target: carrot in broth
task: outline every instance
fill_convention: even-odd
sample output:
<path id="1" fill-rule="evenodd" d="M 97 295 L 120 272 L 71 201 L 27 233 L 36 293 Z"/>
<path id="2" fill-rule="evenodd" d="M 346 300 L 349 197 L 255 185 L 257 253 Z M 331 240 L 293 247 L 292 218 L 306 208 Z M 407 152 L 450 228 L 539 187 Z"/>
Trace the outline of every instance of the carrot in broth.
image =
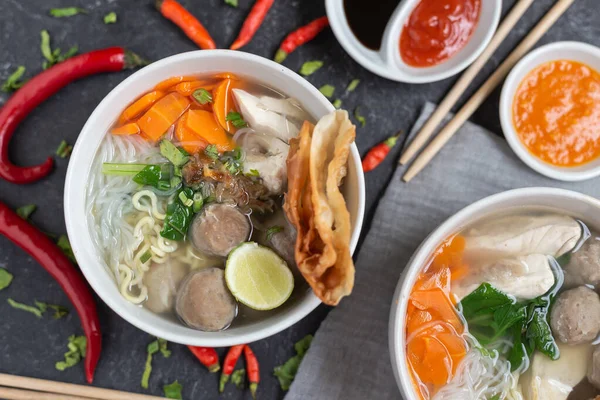
<path id="1" fill-rule="evenodd" d="M 197 78 L 192 76 L 174 76 L 158 83 L 154 88 L 156 90 L 166 91 L 171 88 L 182 82 L 191 81 L 197 80 Z"/>
<path id="2" fill-rule="evenodd" d="M 183 148 L 190 154 L 196 154 L 203 150 L 208 144 L 207 142 L 188 128 L 187 127 L 187 121 L 188 113 L 186 113 L 177 121 L 175 129 L 175 135 L 177 139 L 180 143 Z"/>
<path id="3" fill-rule="evenodd" d="M 215 78 L 220 79 L 224 79 L 239 80 L 239 78 L 235 75 L 231 73 L 227 72 L 223 73 L 220 73 L 215 75 Z"/>
<path id="4" fill-rule="evenodd" d="M 130 105 L 126 108 L 118 119 L 118 123 L 122 124 L 131 120 L 146 111 L 155 103 L 160 99 L 165 96 L 166 92 L 158 90 L 154 90 L 144 95 Z"/>
<path id="5" fill-rule="evenodd" d="M 213 108 L 214 114 L 217 120 L 225 130 L 232 134 L 236 132 L 237 130 L 233 124 L 225 119 L 227 115 L 230 111 L 237 111 L 233 98 L 233 94 L 232 91 L 233 87 L 231 79 L 225 79 L 214 88 L 213 93 Z"/>
<path id="6" fill-rule="evenodd" d="M 208 91 L 212 91 L 216 84 L 207 82 L 207 81 L 196 80 L 192 81 L 184 82 L 180 83 L 175 86 L 175 90 L 182 95 L 188 96 L 192 95 L 195 90 L 202 88 Z"/>
<path id="7" fill-rule="evenodd" d="M 190 100 L 176 92 L 168 94 L 153 105 L 138 121 L 139 126 L 144 134 L 153 141 L 160 139 L 167 131 L 181 116 L 190 106 Z"/>
<path id="8" fill-rule="evenodd" d="M 231 140 L 226 132 L 217 121 L 212 112 L 201 110 L 189 110 L 186 114 L 186 127 L 209 143 L 216 145 L 219 151 L 228 151 L 233 150 L 234 146 L 233 141 Z"/>
<path id="9" fill-rule="evenodd" d="M 140 132 L 140 128 L 138 124 L 134 122 L 131 122 L 111 130 L 111 133 L 115 135 L 128 135 L 139 134 Z"/>

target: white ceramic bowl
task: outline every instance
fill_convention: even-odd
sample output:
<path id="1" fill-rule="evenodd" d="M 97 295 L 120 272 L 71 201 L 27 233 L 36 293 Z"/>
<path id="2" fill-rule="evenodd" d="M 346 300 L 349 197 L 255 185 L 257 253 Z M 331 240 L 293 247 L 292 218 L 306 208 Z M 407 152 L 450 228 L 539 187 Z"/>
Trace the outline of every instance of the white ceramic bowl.
<path id="1" fill-rule="evenodd" d="M 481 12 L 478 24 L 470 39 L 463 49 L 441 64 L 432 67 L 422 68 L 412 67 L 403 62 L 399 50 L 399 45 L 402 29 L 413 10 L 421 0 L 403 0 L 391 16 L 385 30 L 380 51 L 374 51 L 364 46 L 355 36 L 349 26 L 346 17 L 344 7 L 344 0 L 326 0 L 326 9 L 331 27 L 338 41 L 354 60 L 373 73 L 391 80 L 410 83 L 425 83 L 437 81 L 453 76 L 467 67 L 478 57 L 488 44 L 496 30 L 501 14 L 502 0 L 482 0 Z"/>
<path id="2" fill-rule="evenodd" d="M 415 400 L 419 399 L 413 387 L 406 362 L 405 341 L 405 323 L 406 311 L 411 290 L 421 269 L 426 263 L 431 255 L 442 241 L 471 223 L 487 216 L 510 209 L 526 207 L 548 207 L 581 219 L 591 226 L 600 227 L 600 201 L 592 197 L 575 192 L 561 189 L 549 188 L 523 188 L 504 192 L 483 199 L 463 209 L 447 220 L 428 236 L 415 252 L 405 268 L 397 286 L 392 303 L 390 315 L 389 330 L 389 342 L 392 366 L 397 383 L 404 398 L 408 400 Z"/>
<path id="3" fill-rule="evenodd" d="M 600 48 L 595 46 L 579 42 L 557 42 L 540 47 L 523 58 L 513 69 L 506 79 L 501 93 L 499 110 L 501 125 L 505 136 L 511 148 L 524 163 L 539 173 L 554 179 L 565 181 L 580 181 L 600 176 L 600 158 L 583 165 L 575 167 L 561 167 L 550 164 L 533 155 L 520 140 L 514 127 L 512 108 L 515 94 L 521 82 L 529 72 L 542 64 L 556 60 L 569 60 L 581 62 L 600 72 Z"/>
<path id="4" fill-rule="evenodd" d="M 65 219 L 70 240 L 81 270 L 94 290 L 110 308 L 130 323 L 149 334 L 175 342 L 190 345 L 220 347 L 253 342 L 284 330 L 306 316 L 321 303 L 311 290 L 288 302 L 264 319 L 238 325 L 222 332 L 211 333 L 194 330 L 155 314 L 142 307 L 131 304 L 121 296 L 113 279 L 92 242 L 86 216 L 85 200 L 92 160 L 105 134 L 121 112 L 129 103 L 161 81 L 171 76 L 197 74 L 226 71 L 264 83 L 298 100 L 316 120 L 334 110 L 330 102 L 315 88 L 296 73 L 272 61 L 248 53 L 223 50 L 202 50 L 175 55 L 154 63 L 136 72 L 111 91 L 96 108 L 81 131 L 70 159 L 66 180 L 64 197 Z M 351 250 L 354 251 L 359 238 L 363 219 L 365 198 L 364 177 L 357 147 L 352 145 L 347 177 L 343 189 L 351 217 L 352 227 Z"/>

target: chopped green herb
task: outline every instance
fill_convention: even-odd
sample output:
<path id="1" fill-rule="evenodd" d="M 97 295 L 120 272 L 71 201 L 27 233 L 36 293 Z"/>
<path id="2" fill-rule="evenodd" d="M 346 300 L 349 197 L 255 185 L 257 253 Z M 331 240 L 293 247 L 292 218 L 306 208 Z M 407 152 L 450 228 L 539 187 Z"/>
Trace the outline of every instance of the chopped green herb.
<path id="1" fill-rule="evenodd" d="M 57 150 L 56 151 L 56 155 L 62 158 L 68 158 L 71 153 L 72 152 L 73 146 L 68 145 L 68 143 L 64 140 L 62 140 Z"/>
<path id="2" fill-rule="evenodd" d="M 117 22 L 117 15 L 115 12 L 111 12 L 107 14 L 103 17 L 104 24 L 112 24 Z"/>
<path id="3" fill-rule="evenodd" d="M 11 283 L 13 279 L 13 275 L 5 269 L 4 268 L 0 268 L 0 290 L 2 290 L 8 287 Z"/>
<path id="4" fill-rule="evenodd" d="M 170 188 L 175 188 L 179 187 L 182 182 L 182 178 L 179 176 L 173 176 L 170 181 Z"/>
<path id="5" fill-rule="evenodd" d="M 241 173 L 243 169 L 242 161 L 242 156 L 243 154 L 241 148 L 237 147 L 232 151 L 224 152 L 221 157 L 221 161 L 224 165 L 225 169 L 232 175 L 236 175 Z"/>
<path id="6" fill-rule="evenodd" d="M 319 90 L 325 97 L 330 98 L 333 96 L 335 89 L 335 87 L 331 85 L 327 84 L 320 87 Z"/>
<path id="7" fill-rule="evenodd" d="M 26 220 L 29 219 L 32 214 L 36 211 L 37 207 L 35 204 L 28 204 L 30 205 L 25 205 L 16 209 L 16 213 L 22 218 Z"/>
<path id="8" fill-rule="evenodd" d="M 160 351 L 162 353 L 163 357 L 167 358 L 172 354 L 167 348 L 167 341 L 163 339 L 158 338 L 147 345 L 147 357 L 144 371 L 142 376 L 141 385 L 143 389 L 148 389 L 149 384 L 149 380 L 152 370 L 152 363 L 153 355 Z"/>
<path id="9" fill-rule="evenodd" d="M 247 124 L 243 119 L 240 113 L 234 112 L 235 111 L 231 111 L 227 114 L 226 119 L 226 121 L 228 121 L 232 123 L 236 128 L 242 128 L 247 126 Z"/>
<path id="10" fill-rule="evenodd" d="M 64 354 L 65 361 L 60 361 L 55 364 L 56 370 L 63 371 L 67 368 L 71 367 L 75 365 L 85 357 L 86 350 L 87 346 L 87 340 L 85 336 L 81 336 L 71 335 L 68 339 L 67 348 L 68 346 L 69 351 Z"/>
<path id="11" fill-rule="evenodd" d="M 204 105 L 213 102 L 212 94 L 204 88 L 200 88 L 200 89 L 195 90 L 192 95 L 200 104 Z"/>
<path id="12" fill-rule="evenodd" d="M 185 207 L 189 207 L 193 206 L 193 201 L 192 199 L 187 197 L 184 191 L 180 191 L 182 192 L 179 192 L 178 196 L 183 205 L 187 206 Z"/>
<path id="13" fill-rule="evenodd" d="M 63 234 L 64 235 L 60 235 L 57 241 L 58 246 L 63 252 L 72 262 L 76 264 L 77 262 L 76 258 L 75 257 L 69 240 L 67 236 Z"/>
<path id="14" fill-rule="evenodd" d="M 124 163 L 108 163 L 104 162 L 102 166 L 102 173 L 106 175 L 122 175 L 120 176 L 134 175 L 144 170 L 148 165 L 146 164 Z"/>
<path id="15" fill-rule="evenodd" d="M 358 79 L 353 79 L 348 85 L 346 89 L 347 92 L 351 92 L 355 90 L 359 84 L 360 82 L 360 80 Z"/>
<path id="16" fill-rule="evenodd" d="M 224 0 L 225 4 L 229 5 L 233 7 L 238 7 L 238 0 Z"/>
<path id="17" fill-rule="evenodd" d="M 361 127 L 364 127 L 366 124 L 366 118 L 363 116 L 359 114 L 359 107 L 356 107 L 354 111 L 354 116 L 356 120 L 360 123 Z"/>
<path id="18" fill-rule="evenodd" d="M 258 171 L 259 170 L 254 169 L 250 169 L 249 172 L 246 173 L 247 176 L 254 177 L 259 177 L 260 175 Z"/>
<path id="19" fill-rule="evenodd" d="M 2 91 L 9 93 L 22 87 L 26 81 L 21 81 L 21 77 L 22 78 L 26 70 L 25 66 L 19 66 L 7 79 L 2 86 Z"/>
<path id="20" fill-rule="evenodd" d="M 55 319 L 59 319 L 69 314 L 69 309 L 63 306 L 41 302 L 37 301 L 34 302 L 37 308 L 43 313 L 45 313 L 48 309 L 49 308 L 53 310 L 54 310 L 53 318 Z"/>
<path id="21" fill-rule="evenodd" d="M 339 109 L 341 107 L 342 103 L 343 102 L 339 99 L 337 99 L 331 104 L 337 109 Z"/>
<path id="22" fill-rule="evenodd" d="M 151 259 L 152 255 L 153 254 L 149 251 L 147 251 L 140 257 L 140 261 L 143 265 L 144 264 Z"/>
<path id="23" fill-rule="evenodd" d="M 173 143 L 166 139 L 161 141 L 159 146 L 161 154 L 175 166 L 180 167 L 186 164 L 189 160 L 189 156 L 181 151 L 181 149 L 177 148 Z"/>
<path id="24" fill-rule="evenodd" d="M 78 47 L 76 46 L 71 47 L 65 54 L 62 54 L 60 48 L 52 50 L 50 44 L 50 38 L 49 34 L 47 30 L 41 30 L 41 51 L 45 59 L 46 59 L 43 64 L 43 69 L 47 69 L 54 65 L 63 61 L 75 55 L 78 51 Z"/>
<path id="25" fill-rule="evenodd" d="M 68 7 L 64 8 L 56 8 L 50 9 L 50 15 L 57 18 L 68 17 L 70 17 L 79 14 L 87 14 L 87 10 L 81 8 L 75 7 Z"/>
<path id="26" fill-rule="evenodd" d="M 156 340 L 158 341 L 159 349 L 164 358 L 169 358 L 171 354 L 171 351 L 167 349 L 168 343 L 165 339 L 159 338 Z"/>
<path id="27" fill-rule="evenodd" d="M 275 234 L 280 232 L 284 230 L 284 229 L 282 226 L 276 225 L 269 228 L 266 233 L 266 237 L 267 241 L 270 241 Z"/>
<path id="28" fill-rule="evenodd" d="M 15 308 L 20 310 L 29 312 L 35 315 L 36 317 L 41 318 L 42 316 L 42 311 L 36 307 L 17 302 L 10 298 L 7 301 L 11 307 Z"/>
<path id="29" fill-rule="evenodd" d="M 195 192 L 193 198 L 193 206 L 192 208 L 194 213 L 196 213 L 200 212 L 203 206 L 204 200 L 202 193 L 199 192 Z"/>
<path id="30" fill-rule="evenodd" d="M 213 160 L 217 160 L 219 158 L 219 154 L 218 150 L 216 146 L 211 144 L 206 147 L 204 151 L 205 155 L 206 155 Z"/>
<path id="31" fill-rule="evenodd" d="M 231 377 L 231 381 L 237 388 L 241 390 L 244 389 L 245 383 L 245 369 L 239 369 L 232 372 Z"/>
<path id="32" fill-rule="evenodd" d="M 314 73 L 323 66 L 324 63 L 322 61 L 314 60 L 312 61 L 308 61 L 303 64 L 300 69 L 299 73 L 304 76 L 309 76 Z"/>
<path id="33" fill-rule="evenodd" d="M 180 400 L 182 400 L 182 395 L 181 393 L 182 389 L 182 385 L 178 383 L 177 379 L 176 381 L 171 384 L 163 386 L 164 393 L 166 398 Z"/>
<path id="34" fill-rule="evenodd" d="M 313 339 L 312 335 L 307 335 L 307 336 L 295 344 L 296 355 L 292 357 L 282 365 L 279 366 L 274 369 L 274 374 L 278 379 L 282 390 L 289 390 L 292 383 L 299 368 L 301 362 L 309 347 Z"/>

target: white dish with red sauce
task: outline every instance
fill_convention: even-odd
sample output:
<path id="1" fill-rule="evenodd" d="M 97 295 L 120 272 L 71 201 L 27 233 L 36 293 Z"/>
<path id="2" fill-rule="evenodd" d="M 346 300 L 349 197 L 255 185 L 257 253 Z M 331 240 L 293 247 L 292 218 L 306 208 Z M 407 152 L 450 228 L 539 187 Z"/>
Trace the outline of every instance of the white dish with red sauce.
<path id="1" fill-rule="evenodd" d="M 426 66 L 413 66 L 406 62 L 406 58 L 401 50 L 401 37 L 405 29 L 413 29 L 414 25 L 408 26 L 415 13 L 422 4 L 430 3 L 431 8 L 439 5 L 432 0 L 404 0 L 398 4 L 386 23 L 379 46 L 368 46 L 358 37 L 357 30 L 353 29 L 352 14 L 347 6 L 350 0 L 326 0 L 326 8 L 331 27 L 338 41 L 353 59 L 370 71 L 385 78 L 396 81 L 410 83 L 427 83 L 442 80 L 457 74 L 466 68 L 478 57 L 488 44 L 495 32 L 501 15 L 502 4 L 501 0 L 464 0 L 460 1 L 448 0 L 452 3 L 478 4 L 478 8 L 476 21 L 471 21 L 472 25 L 467 27 L 462 39 L 458 38 L 459 44 L 453 53 L 444 59 Z M 426 18 L 427 13 L 420 14 Z M 460 12 L 468 12 L 464 8 Z"/>

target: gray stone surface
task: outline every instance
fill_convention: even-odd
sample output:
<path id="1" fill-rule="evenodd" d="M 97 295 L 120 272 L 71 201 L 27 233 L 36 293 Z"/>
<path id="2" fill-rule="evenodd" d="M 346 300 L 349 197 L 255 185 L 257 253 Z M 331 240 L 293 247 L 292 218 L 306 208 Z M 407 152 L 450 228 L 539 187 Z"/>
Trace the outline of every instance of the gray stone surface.
<path id="1" fill-rule="evenodd" d="M 115 45 L 122 45 L 152 60 L 196 48 L 173 24 L 163 19 L 153 8 L 151 0 L 0 0 L 0 79 L 4 80 L 18 65 L 26 65 L 28 77 L 41 70 L 42 57 L 39 48 L 39 31 L 49 29 L 54 47 L 65 49 L 76 43 L 82 52 Z M 68 306 L 68 301 L 58 286 L 40 266 L 4 238 L 0 237 L 0 267 L 8 269 L 16 276 L 12 286 L 0 293 L 0 372 L 84 384 L 83 370 L 80 365 L 61 373 L 54 369 L 54 363 L 62 358 L 68 335 L 81 332 L 76 315 L 56 321 L 48 317 L 41 319 L 7 306 L 6 298 L 32 303 L 34 299 Z M 357 143 L 362 154 L 370 147 L 400 129 L 408 132 L 426 100 L 438 102 L 455 79 L 424 85 L 410 85 L 384 80 L 363 69 L 350 58 L 337 43 L 332 33 L 328 31 L 290 56 L 284 64 L 296 71 L 306 59 L 325 60 L 325 66 L 308 79 L 317 87 L 326 83 L 333 84 L 345 107 L 352 111 L 358 105 L 367 119 L 366 127 L 357 129 Z M 12 142 L 11 153 L 14 162 L 25 165 L 38 163 L 54 152 L 63 138 L 73 144 L 88 116 L 103 97 L 130 73 L 124 72 L 88 78 L 69 86 L 34 111 L 18 130 Z M 127 323 L 99 302 L 99 310 L 104 336 L 104 349 L 95 380 L 95 385 L 143 393 L 139 384 L 145 359 L 145 346 L 152 338 Z M 46 231 L 61 233 L 65 231 L 62 206 L 63 183 L 68 160 L 57 159 L 55 171 L 46 180 L 27 186 L 16 186 L 0 180 L 0 200 L 14 207 L 35 202 L 39 208 L 32 220 Z M 162 385 L 178 379 L 184 386 L 184 399 L 217 399 L 217 376 L 211 375 L 197 363 L 183 346 L 171 345 L 174 354 L 168 360 L 157 355 L 148 393 L 162 395 Z M 271 58 L 280 41 L 289 30 L 324 14 L 323 0 L 277 0 L 253 42 L 243 50 Z M 283 396 L 271 371 L 293 354 L 293 342 L 315 331 L 328 310 L 322 306 L 293 327 L 253 346 L 262 366 L 259 398 L 273 399 Z M 233 41 L 253 1 L 241 0 L 239 8 L 231 8 L 219 0 L 181 0 L 204 23 L 222 48 Z M 540 44 L 561 40 L 577 40 L 600 45 L 598 0 L 578 0 L 542 40 Z M 537 0 L 472 86 L 471 91 L 490 73 L 552 4 L 552 0 Z M 367 175 L 367 228 L 378 198 L 392 175 L 399 149 L 395 149 L 390 158 L 379 169 Z M 494 132 L 501 133 L 497 112 L 499 89 L 471 119 Z M 80 5 L 90 10 L 90 14 L 60 19 L 48 17 L 48 8 Z M 230 385 L 223 397 L 227 399 L 251 398 Z M 346 84 L 354 78 L 361 78 L 361 84 L 353 94 L 342 94 Z M 118 12 L 118 24 L 104 25 L 101 18 L 110 11 Z M 505 12 L 515 1 L 504 1 Z M 0 105 L 9 97 L 5 94 L 0 94 Z"/>

